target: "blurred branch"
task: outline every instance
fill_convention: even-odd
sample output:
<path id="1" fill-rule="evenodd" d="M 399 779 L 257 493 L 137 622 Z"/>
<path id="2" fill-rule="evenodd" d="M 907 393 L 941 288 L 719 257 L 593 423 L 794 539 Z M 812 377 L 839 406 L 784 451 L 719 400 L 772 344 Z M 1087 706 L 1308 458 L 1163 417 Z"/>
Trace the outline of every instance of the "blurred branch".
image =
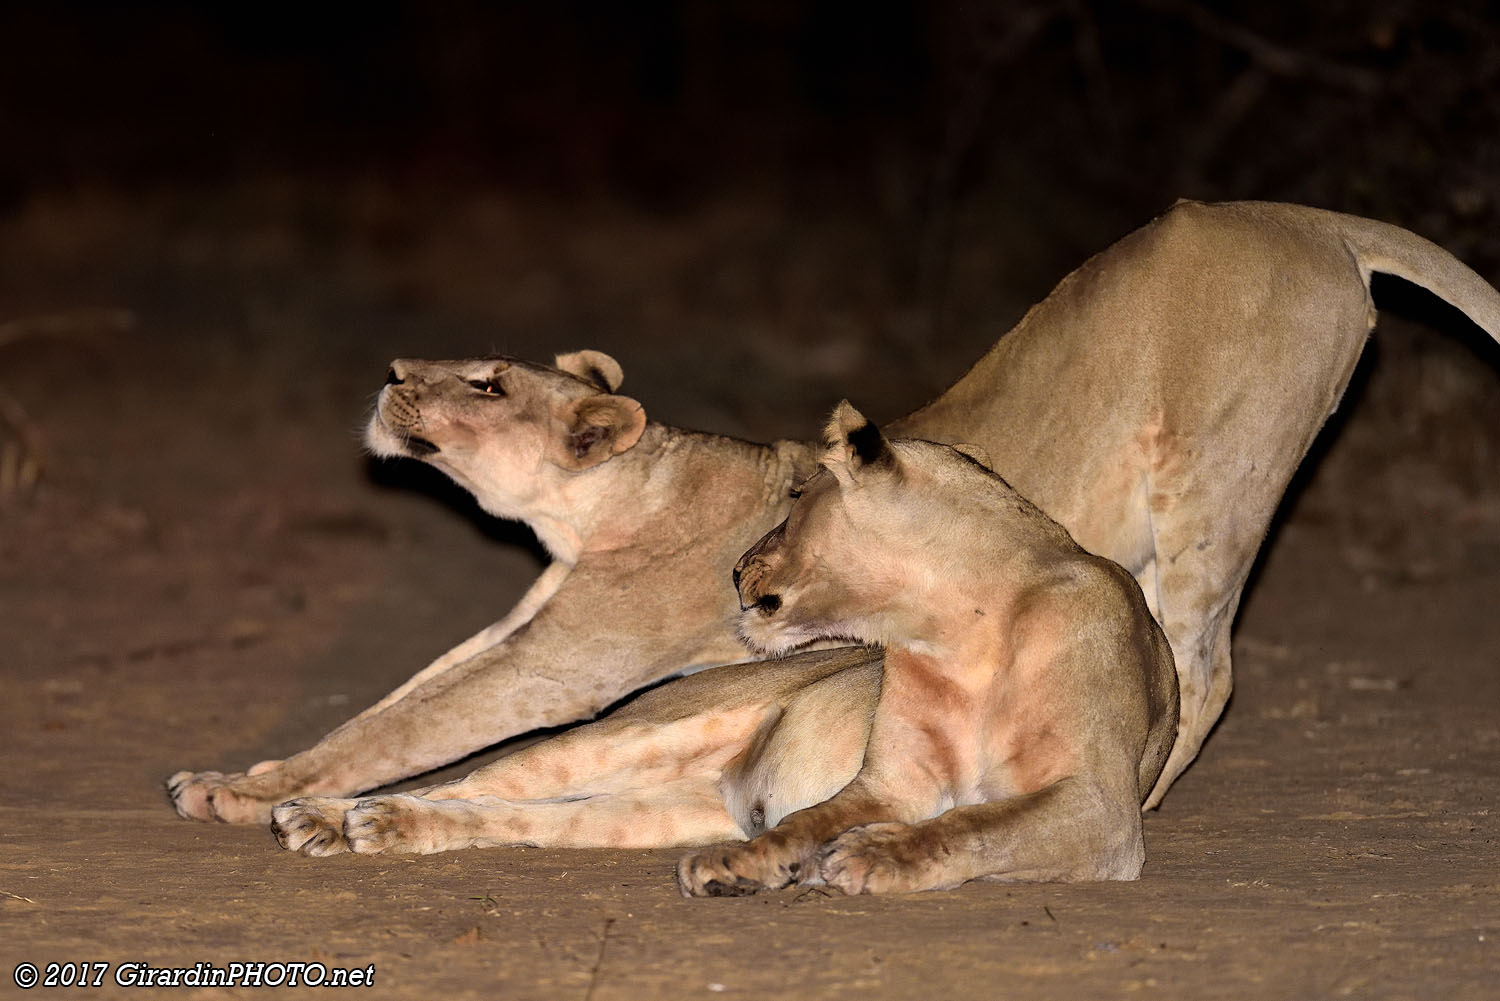
<path id="1" fill-rule="evenodd" d="M 38 337 L 71 338 L 97 342 L 106 336 L 128 333 L 136 326 L 136 316 L 131 310 L 120 308 L 83 308 L 0 322 L 0 349 L 27 338 Z"/>
<path id="2" fill-rule="evenodd" d="M 1106 132 L 1111 146 L 1118 146 L 1120 125 L 1103 56 L 1103 47 L 1098 23 L 1087 3 L 1082 0 L 1066 0 L 1067 13 L 1074 25 L 1074 54 L 1086 83 L 1086 95 L 1093 118 Z"/>
<path id="3" fill-rule="evenodd" d="M 120 308 L 85 308 L 11 320 L 0 324 L 0 350 L 29 338 L 63 338 L 80 340 L 90 343 L 101 343 L 106 336 L 123 334 L 134 328 L 137 319 L 132 311 Z M 44 464 L 44 452 L 39 433 L 19 402 L 0 388 L 0 501 L 29 492 L 40 478 Z M 10 435 L 2 434 L 8 427 Z"/>
<path id="4" fill-rule="evenodd" d="M 919 296 L 928 306 L 934 331 L 941 325 L 953 238 L 953 217 L 958 176 L 972 152 L 997 86 L 999 69 L 1020 55 L 1051 21 L 1064 13 L 1065 5 L 1045 4 L 1012 11 L 1003 26 L 979 40 L 976 46 L 978 58 L 947 121 L 943 144 L 935 161 L 926 214 L 919 243 L 918 264 Z"/>
<path id="5" fill-rule="evenodd" d="M 1148 9 L 1185 18 L 1201 33 L 1243 53 L 1264 71 L 1274 76 L 1301 79 L 1314 79 L 1324 84 L 1364 95 L 1374 94 L 1383 87 L 1380 75 L 1372 71 L 1340 63 L 1274 42 L 1243 26 L 1222 18 L 1200 5 L 1182 0 L 1138 0 L 1139 4 Z"/>
<path id="6" fill-rule="evenodd" d="M 1266 93 L 1270 77 L 1259 65 L 1244 70 L 1220 96 L 1214 107 L 1201 126 L 1188 140 L 1179 165 L 1174 175 L 1174 190 L 1168 194 L 1178 197 L 1196 197 L 1206 193 L 1199 190 L 1204 178 L 1205 168 L 1233 130 Z"/>
<path id="7" fill-rule="evenodd" d="M 14 436 L 13 441 L 0 434 L 0 502 L 7 500 L 10 496 L 27 492 L 39 479 L 42 465 L 40 440 L 21 405 L 7 394 L 0 390 L 0 429 L 9 428 Z"/>

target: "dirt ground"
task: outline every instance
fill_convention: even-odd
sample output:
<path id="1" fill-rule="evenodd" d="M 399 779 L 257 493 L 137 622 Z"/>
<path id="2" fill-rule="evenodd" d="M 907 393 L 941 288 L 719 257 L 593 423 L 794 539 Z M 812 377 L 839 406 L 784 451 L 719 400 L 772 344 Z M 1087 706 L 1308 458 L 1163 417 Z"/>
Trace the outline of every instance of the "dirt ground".
<path id="1" fill-rule="evenodd" d="M 840 394 L 893 417 L 942 385 L 1093 245 L 1053 244 L 991 292 L 994 316 L 914 359 L 900 314 L 868 335 L 869 301 L 838 270 L 860 268 L 859 242 L 732 207 L 673 222 L 483 201 L 452 206 L 441 238 L 403 233 L 394 197 L 323 194 L 335 223 L 273 186 L 226 198 L 122 199 L 83 192 L 35 204 L 0 227 L 0 320 L 28 318 L 38 336 L 0 348 L 0 388 L 22 404 L 46 447 L 46 478 L 33 493 L 0 506 L 0 959 L 6 992 L 16 964 L 299 962 L 375 969 L 372 997 L 633 999 L 724 996 L 1093 998 L 1133 993 L 1206 998 L 1494 998 L 1500 990 L 1500 511 L 1490 439 L 1464 430 L 1497 423 L 1493 393 L 1423 444 L 1388 432 L 1381 404 L 1412 387 L 1376 372 L 1274 536 L 1238 622 L 1235 699 L 1202 756 L 1146 824 L 1148 865 L 1139 883 L 1077 886 L 972 884 L 952 892 L 874 899 L 791 891 L 744 899 L 683 901 L 671 882 L 675 852 L 491 850 L 416 858 L 303 858 L 280 851 L 266 829 L 183 822 L 170 810 L 160 783 L 177 768 L 237 768 L 302 747 L 507 608 L 541 567 L 526 533 L 488 520 L 421 470 L 367 466 L 355 432 L 390 357 L 502 350 L 534 357 L 588 345 L 614 352 L 649 413 L 680 423 L 761 438 L 808 434 Z M 1388 321 L 1377 335 L 1393 345 L 1418 343 L 1476 379 L 1418 385 L 1444 401 L 1468 385 L 1500 384 L 1493 349 L 1470 354 L 1440 330 Z M 55 997 L 143 996 L 109 984 L 36 992 Z M 182 988 L 173 997 L 239 997 L 256 991 Z"/>

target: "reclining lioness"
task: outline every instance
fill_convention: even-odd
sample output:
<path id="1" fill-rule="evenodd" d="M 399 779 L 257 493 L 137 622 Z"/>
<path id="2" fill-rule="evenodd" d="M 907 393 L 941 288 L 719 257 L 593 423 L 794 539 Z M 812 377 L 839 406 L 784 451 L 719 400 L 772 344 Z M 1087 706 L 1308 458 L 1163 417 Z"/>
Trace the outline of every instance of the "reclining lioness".
<path id="1" fill-rule="evenodd" d="M 1195 755 L 1231 692 L 1230 629 L 1250 567 L 1287 483 L 1348 381 L 1375 316 L 1368 289 L 1371 272 L 1390 272 L 1430 289 L 1500 339 L 1500 294 L 1442 249 L 1395 226 L 1298 206 L 1263 203 L 1182 203 L 1073 271 L 946 394 L 889 428 L 897 436 L 981 445 L 1005 480 L 1067 528 L 1082 547 L 1121 564 L 1135 576 L 1173 649 L 1181 690 L 1180 732 L 1147 806 L 1153 806 Z M 528 522 L 557 558 L 513 611 L 306 752 L 238 774 L 179 772 L 168 783 L 179 813 L 200 819 L 265 820 L 275 802 L 310 793 L 349 794 L 431 768 L 520 732 L 588 717 L 627 692 L 680 671 L 743 659 L 747 654 L 732 632 L 736 605 L 722 568 L 785 514 L 788 491 L 814 460 L 809 447 L 787 442 L 765 447 L 646 423 L 636 403 L 615 395 L 621 369 L 607 356 L 584 352 L 559 358 L 561 372 L 510 361 L 414 363 L 385 388 L 370 427 L 373 451 L 428 460 L 474 492 L 486 509 Z"/>
<path id="2" fill-rule="evenodd" d="M 1168 645 L 1133 579 L 1121 567 L 1082 551 L 1067 533 L 987 469 L 949 447 L 918 441 L 890 441 L 845 402 L 828 427 L 829 452 L 785 521 L 746 554 L 736 569 L 746 638 L 771 654 L 825 638 L 885 645 L 882 687 L 860 773 L 831 799 L 801 810 L 746 844 L 715 847 L 685 857 L 678 867 L 679 886 L 686 895 L 735 895 L 817 879 L 852 893 L 944 889 L 981 876 L 1019 880 L 1135 879 L 1144 861 L 1140 808 L 1167 759 L 1177 722 L 1177 681 Z"/>

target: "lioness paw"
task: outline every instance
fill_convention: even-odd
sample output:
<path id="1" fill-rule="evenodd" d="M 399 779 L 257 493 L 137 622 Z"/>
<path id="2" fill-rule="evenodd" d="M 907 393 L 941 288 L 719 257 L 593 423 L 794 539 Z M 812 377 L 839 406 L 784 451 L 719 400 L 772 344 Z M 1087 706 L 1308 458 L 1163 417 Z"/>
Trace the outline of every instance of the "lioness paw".
<path id="1" fill-rule="evenodd" d="M 689 853 L 680 860 L 677 867 L 677 879 L 679 890 L 683 896 L 741 896 L 753 894 L 763 889 L 779 889 L 796 881 L 806 868 L 796 855 L 765 835 L 748 843 L 717 846 Z"/>
<path id="2" fill-rule="evenodd" d="M 429 854 L 469 845 L 469 841 L 457 842 L 455 828 L 462 818 L 453 815 L 464 806 L 458 801 L 433 801 L 414 796 L 397 794 L 366 798 L 358 801 L 349 809 L 344 819 L 344 837 L 352 851 L 358 854 L 397 853 Z"/>
<path id="3" fill-rule="evenodd" d="M 243 774 L 225 774 L 213 771 L 200 772 L 178 771 L 166 781 L 166 789 L 178 814 L 186 819 L 213 820 L 235 823 L 264 823 L 268 821 L 273 803 L 255 796 L 242 793 L 236 787 L 250 778 Z"/>
<path id="4" fill-rule="evenodd" d="M 349 847 L 344 838 L 343 829 L 346 811 L 357 801 L 346 799 L 308 797 L 280 804 L 272 810 L 271 829 L 282 848 L 312 857 L 323 857 L 348 851 Z"/>
<path id="5" fill-rule="evenodd" d="M 847 894 L 905 892 L 934 888 L 942 880 L 937 861 L 914 843 L 912 827 L 897 823 L 877 823 L 850 829 L 828 844 L 821 853 L 817 869 L 825 882 Z"/>

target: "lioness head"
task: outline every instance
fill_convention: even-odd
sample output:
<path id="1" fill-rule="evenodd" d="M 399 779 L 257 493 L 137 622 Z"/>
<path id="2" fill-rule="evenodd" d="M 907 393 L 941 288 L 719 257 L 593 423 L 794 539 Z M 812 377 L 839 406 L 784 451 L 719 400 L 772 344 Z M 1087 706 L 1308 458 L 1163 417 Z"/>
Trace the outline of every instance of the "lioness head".
<path id="1" fill-rule="evenodd" d="M 741 634 L 753 646 L 772 653 L 824 638 L 883 644 L 893 636 L 919 637 L 924 629 L 923 597 L 941 589 L 949 565 L 963 557 L 977 515 L 965 509 L 963 499 L 1001 482 L 977 463 L 983 457 L 970 446 L 949 447 L 921 441 L 890 441 L 846 400 L 838 405 L 827 427 L 820 468 L 804 485 L 786 520 L 745 553 L 733 572 L 742 607 Z"/>
<path id="2" fill-rule="evenodd" d="M 560 480 L 588 471 L 637 445 L 647 423 L 644 409 L 637 401 L 614 393 L 624 378 L 619 364 L 597 350 L 558 355 L 555 368 L 502 357 L 455 361 L 395 360 L 391 365 L 364 437 L 369 450 L 380 457 L 414 457 L 437 467 L 475 495 L 482 508 L 497 516 L 527 520 L 560 491 Z"/>

